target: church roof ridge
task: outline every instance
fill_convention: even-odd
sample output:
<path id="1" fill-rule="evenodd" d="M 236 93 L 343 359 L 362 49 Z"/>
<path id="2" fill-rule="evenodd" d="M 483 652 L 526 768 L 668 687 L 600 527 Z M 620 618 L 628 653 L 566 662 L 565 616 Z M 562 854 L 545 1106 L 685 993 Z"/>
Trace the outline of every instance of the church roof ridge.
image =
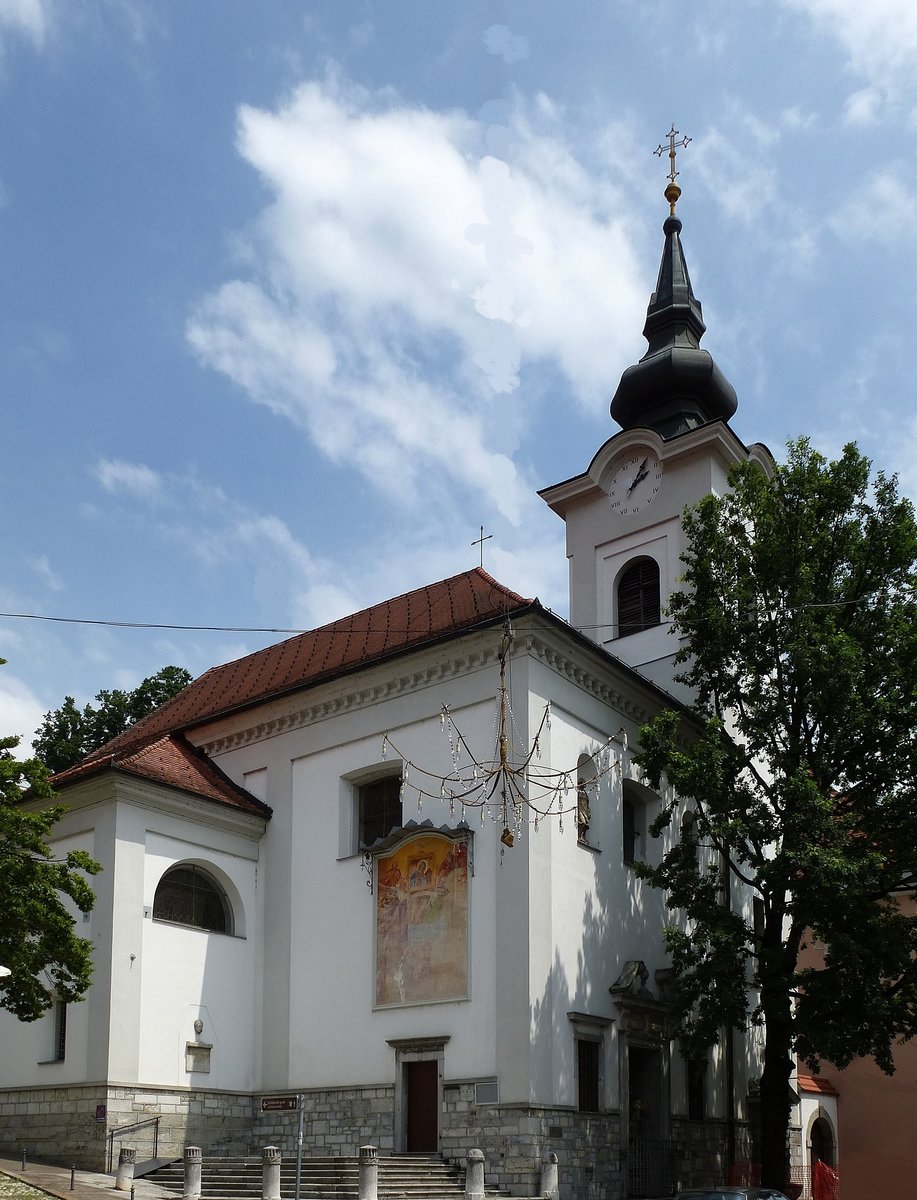
<path id="1" fill-rule="evenodd" d="M 479 566 L 444 580 L 423 586 L 252 652 L 238 659 L 210 668 L 164 705 L 89 755 L 83 767 L 115 758 L 120 766 L 123 752 L 142 749 L 167 734 L 176 733 L 321 682 L 477 626 L 525 610 L 537 603 L 508 588 Z"/>

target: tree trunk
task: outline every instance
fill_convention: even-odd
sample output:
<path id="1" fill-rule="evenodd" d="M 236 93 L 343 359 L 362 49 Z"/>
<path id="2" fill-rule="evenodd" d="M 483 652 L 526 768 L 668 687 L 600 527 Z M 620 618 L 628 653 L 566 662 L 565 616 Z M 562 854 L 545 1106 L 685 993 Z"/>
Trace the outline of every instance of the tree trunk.
<path id="1" fill-rule="evenodd" d="M 791 1029 L 792 1025 L 790 1002 L 785 985 L 775 981 L 773 989 L 764 984 L 761 995 L 762 1007 L 765 1023 L 764 1061 L 760 1093 L 760 1119 L 761 1185 L 784 1191 L 787 1180 L 788 1151 L 787 1147 L 791 1107 L 789 1081 L 793 1069 Z"/>

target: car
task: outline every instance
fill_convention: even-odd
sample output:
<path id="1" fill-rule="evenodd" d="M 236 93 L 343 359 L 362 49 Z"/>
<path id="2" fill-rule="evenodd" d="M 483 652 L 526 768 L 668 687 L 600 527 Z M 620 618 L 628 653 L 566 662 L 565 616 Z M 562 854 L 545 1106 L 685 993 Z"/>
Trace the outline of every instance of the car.
<path id="1" fill-rule="evenodd" d="M 708 1188 L 694 1189 L 680 1192 L 675 1200 L 788 1200 L 784 1193 L 771 1188 L 749 1187 L 738 1185 L 725 1185 Z"/>

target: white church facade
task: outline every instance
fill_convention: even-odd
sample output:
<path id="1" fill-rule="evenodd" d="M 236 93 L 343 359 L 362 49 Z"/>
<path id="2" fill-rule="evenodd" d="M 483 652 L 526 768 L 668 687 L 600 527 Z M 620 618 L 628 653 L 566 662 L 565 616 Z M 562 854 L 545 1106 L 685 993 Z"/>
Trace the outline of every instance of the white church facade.
<path id="1" fill-rule="evenodd" d="M 225 1156 L 275 1144 L 292 1154 L 297 1126 L 284 1098 L 303 1096 L 305 1154 L 354 1154 L 366 1143 L 390 1152 L 433 1152 L 461 1162 L 472 1147 L 484 1150 L 488 1177 L 519 1195 L 537 1195 L 540 1163 L 557 1152 L 563 1198 L 667 1195 L 672 1186 L 723 1181 L 732 1163 L 752 1157 L 749 1135 L 759 1048 L 754 1032 L 724 1038 L 703 1063 L 683 1060 L 669 1022 L 663 927 L 677 917 L 633 869 L 689 826 L 679 818 L 658 842 L 647 830 L 664 797 L 647 789 L 635 760 L 641 724 L 680 701 L 664 610 L 678 577 L 683 507 L 725 487 L 730 465 L 750 457 L 768 469 L 767 450 L 743 445 L 729 426 L 735 395 L 699 342 L 704 327 L 682 257 L 679 219 L 669 216 L 660 276 L 647 317 L 648 354 L 623 377 L 611 411 L 623 428 L 599 449 L 586 472 L 541 493 L 566 523 L 571 603 L 569 624 L 475 568 L 206 672 L 172 701 L 55 781 L 67 807 L 55 846 L 85 849 L 102 864 L 95 909 L 80 930 L 95 944 L 95 979 L 86 1001 L 27 1026 L 0 1012 L 0 1147 L 100 1167 L 121 1143 L 118 1129 L 158 1118 L 158 1156 L 177 1156 L 186 1142 Z"/>

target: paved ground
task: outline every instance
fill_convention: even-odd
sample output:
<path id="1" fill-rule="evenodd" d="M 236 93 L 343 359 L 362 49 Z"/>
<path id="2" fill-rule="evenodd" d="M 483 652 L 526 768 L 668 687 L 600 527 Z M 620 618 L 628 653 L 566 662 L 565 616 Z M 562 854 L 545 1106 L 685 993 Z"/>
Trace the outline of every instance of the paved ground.
<path id="1" fill-rule="evenodd" d="M 78 1170 L 74 1174 L 74 1185 L 71 1190 L 71 1170 L 67 1167 L 46 1165 L 27 1161 L 23 1172 L 21 1160 L 0 1158 L 0 1200 L 46 1200 L 47 1194 L 65 1200 L 128 1200 L 130 1193 L 118 1191 L 114 1189 L 115 1175 Z M 135 1183 L 134 1200 L 163 1200 L 176 1195 L 139 1178 Z"/>

